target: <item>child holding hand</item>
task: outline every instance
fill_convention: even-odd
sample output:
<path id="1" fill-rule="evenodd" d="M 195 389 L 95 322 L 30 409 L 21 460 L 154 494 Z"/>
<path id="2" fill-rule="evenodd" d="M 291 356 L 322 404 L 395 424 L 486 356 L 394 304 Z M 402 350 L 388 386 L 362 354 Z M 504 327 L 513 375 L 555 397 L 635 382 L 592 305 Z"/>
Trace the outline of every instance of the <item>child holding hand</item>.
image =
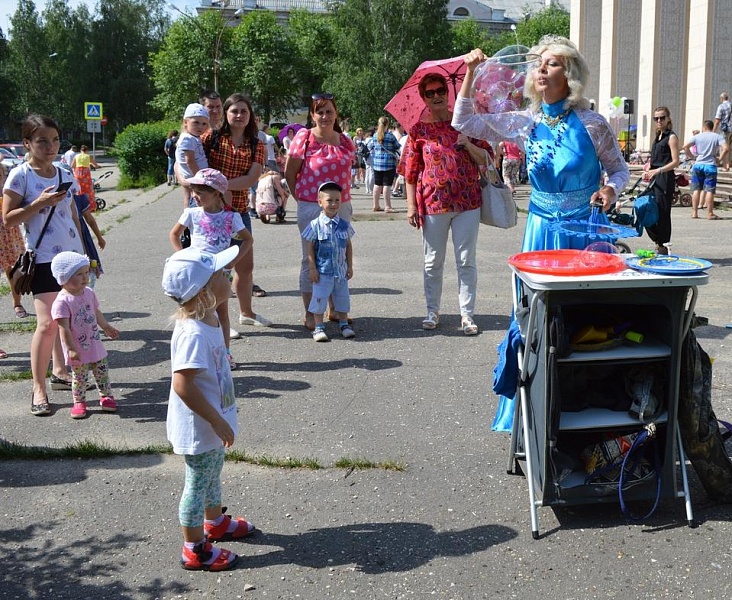
<path id="1" fill-rule="evenodd" d="M 186 463 L 185 485 L 179 505 L 179 516 L 184 542 L 181 559 L 182 567 L 188 570 L 222 571 L 230 568 L 238 558 L 234 551 L 212 546 L 211 541 L 242 538 L 255 532 L 255 526 L 241 517 L 232 518 L 225 514 L 222 506 L 220 477 L 224 462 L 225 449 L 233 445 L 237 431 L 237 413 L 233 381 L 226 357 L 226 349 L 221 325 L 216 315 L 216 309 L 231 293 L 230 283 L 223 270 L 237 258 L 238 248 L 234 246 L 215 254 L 191 247 L 177 252 L 166 261 L 162 282 L 164 293 L 178 302 L 179 306 L 171 342 L 171 361 L 172 377 L 167 416 L 167 435 L 175 453 L 183 455 Z"/>
<path id="2" fill-rule="evenodd" d="M 308 311 L 313 313 L 315 326 L 312 338 L 317 342 L 327 342 L 329 338 L 325 332 L 323 318 L 329 297 L 333 297 L 333 306 L 338 318 L 341 335 L 345 338 L 355 338 L 355 333 L 348 323 L 347 315 L 350 309 L 348 281 L 353 276 L 352 249 L 351 238 L 355 233 L 349 222 L 339 217 L 342 187 L 333 181 L 327 181 L 318 187 L 318 202 L 322 210 L 321 214 L 308 225 L 302 233 L 302 237 L 307 243 L 307 252 L 309 264 L 309 276 L 313 286 L 312 295 Z"/>
<path id="3" fill-rule="evenodd" d="M 99 331 L 100 327 L 109 338 L 118 339 L 119 331 L 107 322 L 102 313 L 95 292 L 88 286 L 90 279 L 90 263 L 87 257 L 75 252 L 64 251 L 57 254 L 51 261 L 51 271 L 58 284 L 62 287 L 52 304 L 51 315 L 58 325 L 66 363 L 72 370 L 72 394 L 74 402 L 70 415 L 74 419 L 82 419 L 87 416 L 86 393 L 88 386 L 88 371 L 92 371 L 100 396 L 100 406 L 104 412 L 116 412 L 117 404 L 111 392 L 107 353 L 100 339 Z"/>
<path id="4" fill-rule="evenodd" d="M 213 253 L 221 252 L 234 243 L 239 246 L 239 252 L 234 263 L 251 250 L 253 239 L 249 231 L 245 228 L 241 216 L 238 212 L 227 210 L 224 203 L 224 195 L 228 188 L 228 181 L 224 175 L 215 169 L 205 168 L 196 173 L 194 177 L 186 179 L 186 183 L 191 186 L 191 192 L 198 205 L 191 208 L 185 208 L 178 222 L 170 232 L 169 237 L 174 250 L 182 250 L 181 235 L 185 229 L 190 229 L 191 247 Z M 237 365 L 230 352 L 230 342 L 232 331 L 229 324 L 228 297 L 215 308 L 223 330 L 229 365 L 232 370 L 236 369 Z"/>

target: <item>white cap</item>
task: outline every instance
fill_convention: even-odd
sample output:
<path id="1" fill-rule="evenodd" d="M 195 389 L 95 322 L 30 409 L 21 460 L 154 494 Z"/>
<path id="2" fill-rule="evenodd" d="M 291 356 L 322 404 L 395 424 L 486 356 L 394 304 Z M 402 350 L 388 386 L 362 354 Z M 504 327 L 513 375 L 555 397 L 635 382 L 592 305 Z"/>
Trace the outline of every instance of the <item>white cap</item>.
<path id="1" fill-rule="evenodd" d="M 207 109 L 202 105 L 198 103 L 192 103 L 187 106 L 184 114 L 184 118 L 201 117 L 209 118 L 209 113 Z"/>
<path id="2" fill-rule="evenodd" d="M 214 273 L 222 269 L 234 260 L 238 254 L 239 250 L 238 246 L 232 246 L 217 254 L 214 254 L 191 247 L 178 251 L 166 260 L 162 281 L 162 286 L 165 294 L 173 298 L 180 304 L 184 304 L 197 295 L 206 285 Z"/>
<path id="3" fill-rule="evenodd" d="M 63 286 L 77 271 L 85 266 L 89 266 L 90 262 L 87 257 L 78 253 L 70 251 L 59 252 L 52 260 L 51 265 L 52 273 L 59 285 Z"/>

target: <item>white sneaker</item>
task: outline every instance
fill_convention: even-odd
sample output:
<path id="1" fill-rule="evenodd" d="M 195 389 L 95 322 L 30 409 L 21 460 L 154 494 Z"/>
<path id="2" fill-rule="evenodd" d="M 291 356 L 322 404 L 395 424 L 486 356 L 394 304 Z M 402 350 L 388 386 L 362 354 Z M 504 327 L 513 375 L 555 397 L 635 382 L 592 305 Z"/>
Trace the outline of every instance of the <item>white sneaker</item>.
<path id="1" fill-rule="evenodd" d="M 433 330 L 438 326 L 439 322 L 439 314 L 430 311 L 427 316 L 422 322 L 422 328 L 426 330 Z"/>
<path id="2" fill-rule="evenodd" d="M 240 339 L 241 337 L 241 333 L 232 328 L 230 328 L 230 339 Z"/>
<path id="3" fill-rule="evenodd" d="M 323 329 L 315 329 L 312 335 L 315 342 L 327 342 L 330 340 L 329 339 L 326 333 Z"/>
<path id="4" fill-rule="evenodd" d="M 263 316 L 258 314 L 253 318 L 245 316 L 241 314 L 239 316 L 239 323 L 243 325 L 249 325 L 257 327 L 270 327 L 273 323 L 272 321 Z"/>
<path id="5" fill-rule="evenodd" d="M 354 336 L 356 335 L 354 331 L 348 324 L 345 324 L 340 327 L 340 329 L 342 337 L 348 339 L 356 337 Z"/>

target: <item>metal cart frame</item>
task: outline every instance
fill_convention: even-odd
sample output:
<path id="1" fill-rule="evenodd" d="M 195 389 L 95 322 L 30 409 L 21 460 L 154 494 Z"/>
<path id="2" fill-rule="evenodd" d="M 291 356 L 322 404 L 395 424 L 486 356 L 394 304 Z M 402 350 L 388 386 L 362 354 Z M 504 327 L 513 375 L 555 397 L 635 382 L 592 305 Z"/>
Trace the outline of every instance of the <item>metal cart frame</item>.
<path id="1" fill-rule="evenodd" d="M 675 295 L 677 299 L 673 311 L 678 313 L 671 323 L 679 330 L 674 332 L 670 356 L 673 378 L 668 405 L 667 439 L 664 470 L 668 471 L 674 488 L 667 494 L 684 499 L 688 524 L 694 528 L 694 523 L 684 453 L 676 416 L 678 400 L 678 381 L 681 343 L 689 329 L 698 293 L 697 286 L 706 284 L 709 278 L 706 274 L 675 276 L 642 273 L 628 269 L 619 273 L 607 275 L 569 277 L 533 274 L 514 269 L 512 286 L 514 314 L 528 305 L 529 315 L 521 332 L 523 343 L 518 353 L 520 378 L 519 385 L 519 402 L 515 403 L 507 470 L 512 474 L 520 461 L 528 482 L 532 538 L 539 539 L 538 506 L 564 504 L 547 498 L 543 488 L 546 480 L 536 477 L 537 462 L 531 442 L 532 423 L 546 418 L 545 399 L 532 399 L 529 381 L 530 374 L 529 359 L 533 355 L 535 361 L 540 359 L 541 351 L 531 347 L 542 343 L 539 328 L 545 326 L 544 320 L 539 324 L 540 305 L 548 306 L 553 294 L 566 299 L 570 293 L 576 298 L 599 293 L 610 294 L 621 290 L 638 291 L 651 294 Z M 677 459 L 681 474 L 681 490 L 677 484 L 675 474 Z M 598 498 L 574 499 L 574 503 L 590 503 Z M 534 383 L 534 390 L 542 388 Z"/>

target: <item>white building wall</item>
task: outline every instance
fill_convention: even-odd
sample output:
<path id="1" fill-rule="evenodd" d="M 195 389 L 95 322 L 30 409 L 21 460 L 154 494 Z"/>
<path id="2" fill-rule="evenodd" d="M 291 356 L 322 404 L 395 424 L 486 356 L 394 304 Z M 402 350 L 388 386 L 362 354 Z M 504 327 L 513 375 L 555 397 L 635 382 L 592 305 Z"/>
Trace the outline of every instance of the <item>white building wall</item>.
<path id="1" fill-rule="evenodd" d="M 616 95 L 635 99 L 635 113 L 633 121 L 638 127 L 638 148 L 649 150 L 654 130 L 652 115 L 655 107 L 664 105 L 670 108 L 674 129 L 682 141 L 690 136 L 693 129 L 700 129 L 703 119 L 713 118 L 720 92 L 732 90 L 732 0 L 572 0 L 570 9 L 571 19 L 571 36 L 587 60 L 591 73 L 586 92 L 588 97 L 595 99 L 599 110 L 603 112 L 608 99 Z"/>

